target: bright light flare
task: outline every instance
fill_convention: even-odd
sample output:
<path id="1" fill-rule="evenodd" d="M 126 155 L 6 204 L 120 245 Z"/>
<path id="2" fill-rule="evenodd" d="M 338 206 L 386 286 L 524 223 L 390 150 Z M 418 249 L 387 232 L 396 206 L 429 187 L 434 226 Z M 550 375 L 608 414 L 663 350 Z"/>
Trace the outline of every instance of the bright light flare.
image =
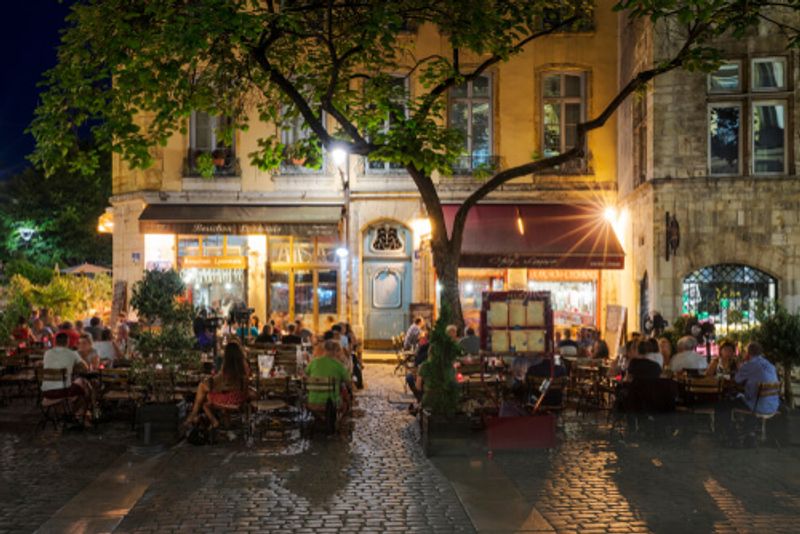
<path id="1" fill-rule="evenodd" d="M 348 152 L 344 148 L 338 147 L 331 151 L 332 158 L 335 165 L 340 167 L 344 165 L 347 160 Z"/>

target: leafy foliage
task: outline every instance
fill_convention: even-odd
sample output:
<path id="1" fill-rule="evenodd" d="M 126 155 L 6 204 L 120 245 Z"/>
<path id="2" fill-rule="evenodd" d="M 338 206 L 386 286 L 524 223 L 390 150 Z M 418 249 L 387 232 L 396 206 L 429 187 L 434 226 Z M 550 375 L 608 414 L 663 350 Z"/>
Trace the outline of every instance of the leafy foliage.
<path id="1" fill-rule="evenodd" d="M 760 318 L 760 323 L 753 332 L 753 339 L 762 345 L 766 356 L 775 363 L 779 363 L 784 368 L 784 376 L 785 394 L 790 398 L 792 393 L 790 376 L 791 366 L 800 365 L 800 313 L 791 313 L 784 306 L 776 305 L 772 311 Z"/>
<path id="2" fill-rule="evenodd" d="M 452 316 L 448 307 L 444 305 L 431 333 L 429 353 L 428 359 L 420 370 L 424 380 L 424 393 L 422 405 L 434 415 L 452 416 L 458 408 L 460 395 L 453 365 L 456 359 L 461 353 L 460 347 L 447 335 L 446 330 Z"/>
<path id="3" fill-rule="evenodd" d="M 182 319 L 184 313 L 181 305 L 176 302 L 186 291 L 185 285 L 176 270 L 146 270 L 143 278 L 132 287 L 131 306 L 137 310 L 138 315 L 149 327 L 158 324 L 166 325 L 172 321 Z"/>
<path id="4" fill-rule="evenodd" d="M 8 280 L 17 274 L 29 280 L 33 283 L 42 285 L 47 284 L 51 281 L 55 273 L 54 269 L 44 267 L 40 267 L 25 259 L 14 259 L 4 264 L 3 274 Z"/>

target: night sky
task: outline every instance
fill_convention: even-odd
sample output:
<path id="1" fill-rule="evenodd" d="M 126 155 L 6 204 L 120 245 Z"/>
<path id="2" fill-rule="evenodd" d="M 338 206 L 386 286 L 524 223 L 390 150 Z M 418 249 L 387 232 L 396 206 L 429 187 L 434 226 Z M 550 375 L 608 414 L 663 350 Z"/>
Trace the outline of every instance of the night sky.
<path id="1" fill-rule="evenodd" d="M 0 68 L 0 180 L 21 171 L 28 164 L 25 158 L 33 149 L 33 138 L 24 132 L 32 118 L 38 99 L 37 85 L 43 72 L 53 66 L 56 60 L 55 48 L 59 41 L 59 30 L 64 27 L 64 17 L 68 11 L 67 2 L 61 3 L 56 0 L 15 0 L 6 2 L 0 35 L 1 49 L 5 51 L 5 57 Z"/>

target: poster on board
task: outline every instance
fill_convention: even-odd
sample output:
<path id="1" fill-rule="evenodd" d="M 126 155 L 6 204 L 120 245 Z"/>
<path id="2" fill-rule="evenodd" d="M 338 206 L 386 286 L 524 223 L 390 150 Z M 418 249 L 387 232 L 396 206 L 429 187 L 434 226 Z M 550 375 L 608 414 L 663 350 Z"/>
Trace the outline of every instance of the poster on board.
<path id="1" fill-rule="evenodd" d="M 623 337 L 623 329 L 625 322 L 627 308 L 619 305 L 606 305 L 606 323 L 603 338 L 608 345 L 611 357 L 615 356 L 617 349 L 622 341 Z"/>

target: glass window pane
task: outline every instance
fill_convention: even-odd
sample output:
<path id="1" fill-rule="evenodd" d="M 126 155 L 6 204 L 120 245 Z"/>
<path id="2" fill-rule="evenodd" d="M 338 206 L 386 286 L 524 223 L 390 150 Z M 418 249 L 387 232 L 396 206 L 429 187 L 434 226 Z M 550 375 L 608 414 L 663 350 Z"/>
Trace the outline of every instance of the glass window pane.
<path id="1" fill-rule="evenodd" d="M 577 125 L 565 125 L 564 132 L 564 139 L 565 149 L 568 149 L 574 147 L 577 139 Z"/>
<path id="2" fill-rule="evenodd" d="M 323 263 L 334 263 L 337 261 L 336 250 L 338 247 L 338 243 L 334 240 L 327 240 L 323 238 L 318 238 L 316 261 Z"/>
<path id="3" fill-rule="evenodd" d="M 203 237 L 203 256 L 223 256 L 223 236 L 219 235 L 211 235 Z"/>
<path id="4" fill-rule="evenodd" d="M 227 236 L 226 251 L 226 255 L 231 256 L 245 256 L 247 252 L 246 251 L 246 243 L 247 241 L 246 236 L 240 235 L 231 235 Z"/>
<path id="5" fill-rule="evenodd" d="M 178 242 L 178 257 L 191 256 L 199 256 L 200 254 L 199 248 L 200 242 L 199 237 L 179 237 Z"/>
<path id="6" fill-rule="evenodd" d="M 196 112 L 192 115 L 194 135 L 192 142 L 194 143 L 193 148 L 196 150 L 212 150 L 212 131 L 211 118 L 207 113 L 201 112 Z"/>
<path id="7" fill-rule="evenodd" d="M 488 103 L 477 103 L 473 105 L 472 114 L 472 155 L 488 155 L 490 152 L 490 147 L 489 114 L 490 112 Z"/>
<path id="8" fill-rule="evenodd" d="M 561 96 L 561 75 L 549 75 L 544 77 L 544 87 L 543 92 L 545 97 L 557 97 Z"/>
<path id="9" fill-rule="evenodd" d="M 785 106 L 781 104 L 763 104 L 755 103 L 753 107 L 753 167 L 755 173 L 777 173 L 784 172 L 785 164 Z"/>
<path id="10" fill-rule="evenodd" d="M 781 89 L 785 87 L 785 60 L 753 60 L 753 90 L 770 90 Z"/>
<path id="11" fill-rule="evenodd" d="M 269 237 L 269 260 L 273 263 L 290 263 L 291 261 L 290 246 L 289 237 Z"/>
<path id="12" fill-rule="evenodd" d="M 740 90 L 740 67 L 738 63 L 725 63 L 720 66 L 718 70 L 709 75 L 709 92 L 735 92 Z"/>
<path id="13" fill-rule="evenodd" d="M 461 102 L 456 102 L 451 106 L 450 123 L 450 127 L 457 130 L 461 131 L 464 136 L 464 147 L 466 153 L 469 147 L 467 138 L 468 120 L 469 107 L 468 104 Z"/>
<path id="14" fill-rule="evenodd" d="M 285 271 L 271 271 L 269 287 L 270 295 L 270 312 L 280 312 L 289 313 L 289 273 Z"/>
<path id="15" fill-rule="evenodd" d="M 338 313 L 337 306 L 338 282 L 338 271 L 334 270 L 322 270 L 318 272 L 318 288 L 317 292 L 318 304 L 318 309 L 320 314 L 334 314 Z"/>
<path id="16" fill-rule="evenodd" d="M 294 314 L 309 314 L 313 313 L 313 278 L 312 271 L 296 271 L 294 275 Z"/>
<path id="17" fill-rule="evenodd" d="M 725 107 L 721 106 L 710 109 L 709 128 L 710 174 L 714 175 L 727 174 L 739 174 L 739 164 L 740 108 L 735 106 Z"/>
<path id="18" fill-rule="evenodd" d="M 481 76 L 472 81 L 472 97 L 488 97 L 490 92 L 490 78 L 485 76 Z"/>
<path id="19" fill-rule="evenodd" d="M 468 96 L 468 88 L 466 83 L 456 86 L 451 89 L 451 97 L 462 98 Z"/>
<path id="20" fill-rule="evenodd" d="M 566 103 L 565 106 L 565 118 L 564 122 L 567 124 L 575 125 L 579 123 L 581 119 L 581 104 L 575 103 Z"/>
<path id="21" fill-rule="evenodd" d="M 564 92 L 564 97 L 580 97 L 581 93 L 582 77 L 578 75 L 565 75 Z"/>
<path id="22" fill-rule="evenodd" d="M 548 157 L 559 154 L 561 150 L 561 133 L 560 106 L 556 104 L 546 103 L 544 107 L 544 155 Z"/>
<path id="23" fill-rule="evenodd" d="M 314 255 L 313 246 L 313 240 L 302 240 L 296 238 L 294 241 L 294 263 L 309 263 L 313 261 L 313 253 Z"/>

